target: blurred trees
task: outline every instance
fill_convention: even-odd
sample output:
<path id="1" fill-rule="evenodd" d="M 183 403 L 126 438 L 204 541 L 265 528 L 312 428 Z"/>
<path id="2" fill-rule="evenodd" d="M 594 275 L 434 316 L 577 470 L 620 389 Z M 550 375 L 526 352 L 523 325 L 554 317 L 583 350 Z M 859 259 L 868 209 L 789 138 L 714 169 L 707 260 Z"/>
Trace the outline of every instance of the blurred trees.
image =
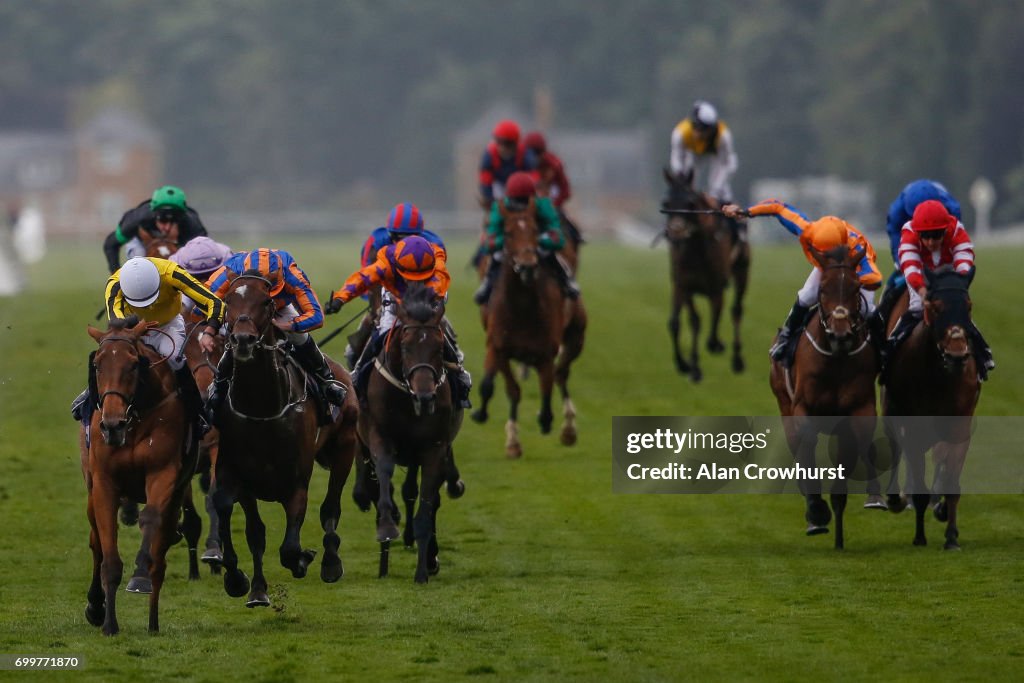
<path id="1" fill-rule="evenodd" d="M 294 0 L 187 0 L 160 4 L 118 0 L 67 3 L 60 0 L 11 0 L 0 4 L 0 124 L 24 126 L 25 112 L 14 112 L 18 102 L 42 102 L 34 118 L 42 127 L 53 123 L 52 104 L 67 94 L 79 100 L 130 82 L 149 116 L 166 135 L 169 181 L 214 189 L 230 203 L 281 206 L 338 203 L 358 183 L 372 182 L 392 201 L 404 195 L 435 207 L 451 202 L 452 136 L 500 98 L 529 109 L 538 82 L 553 92 L 559 127 L 653 126 L 659 161 L 667 158 L 669 131 L 698 97 L 713 100 L 733 130 L 741 158 L 738 190 L 757 177 L 830 173 L 875 183 L 883 203 L 912 177 L 942 178 L 963 199 L 973 178 L 983 174 L 997 182 L 1004 219 L 1024 216 L 1024 77 L 1024 44 L 1016 34 L 1024 24 L 1024 4 L 944 0 L 865 1 L 745 0 L 731 4 L 686 0 L 528 0 L 500 3 L 455 3 L 444 0 Z"/>

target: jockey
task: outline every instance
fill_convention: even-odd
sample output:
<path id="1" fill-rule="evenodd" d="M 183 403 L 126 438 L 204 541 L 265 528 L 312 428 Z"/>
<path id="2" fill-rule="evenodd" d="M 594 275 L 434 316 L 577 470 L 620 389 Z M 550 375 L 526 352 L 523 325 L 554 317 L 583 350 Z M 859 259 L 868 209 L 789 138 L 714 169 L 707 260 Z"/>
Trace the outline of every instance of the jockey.
<path id="1" fill-rule="evenodd" d="M 839 246 L 845 246 L 860 258 L 856 271 L 861 286 L 862 312 L 866 320 L 875 328 L 875 344 L 881 344 L 882 335 L 876 317 L 871 315 L 874 310 L 873 298 L 868 292 L 877 289 L 881 283 L 881 275 L 875 263 L 876 256 L 873 247 L 863 234 L 847 222 L 834 216 L 826 216 L 812 222 L 795 208 L 776 200 L 768 200 L 748 208 L 745 212 L 751 216 L 773 215 L 789 231 L 798 237 L 806 258 L 814 267 L 798 294 L 795 302 L 769 353 L 773 360 L 787 362 L 787 347 L 792 337 L 804 323 L 811 308 L 817 301 L 821 277 L 821 270 L 811 251 L 826 252 Z M 743 213 L 737 205 L 730 204 L 722 208 L 724 214 L 733 218 Z"/>
<path id="2" fill-rule="evenodd" d="M 527 149 L 533 151 L 538 160 L 537 170 L 539 178 L 537 185 L 538 195 L 549 197 L 556 208 L 570 238 L 576 244 L 583 242 L 582 237 L 577 227 L 566 215 L 563 209 L 563 205 L 571 196 L 571 187 L 564 169 L 564 164 L 559 157 L 547 149 L 546 140 L 540 132 L 536 131 L 528 133 L 524 140 L 524 144 Z"/>
<path id="3" fill-rule="evenodd" d="M 410 235 L 418 235 L 445 251 L 444 241 L 436 233 L 425 229 L 423 215 L 415 205 L 410 203 L 403 203 L 395 206 L 390 213 L 385 226 L 376 228 L 364 243 L 361 253 L 361 267 L 365 267 L 374 262 L 380 249 L 393 244 Z M 373 315 L 369 312 L 361 321 L 358 330 L 350 337 L 344 353 L 349 369 L 353 369 L 355 364 L 374 328 Z"/>
<path id="4" fill-rule="evenodd" d="M 199 418 L 202 402 L 192 374 L 185 363 L 184 348 L 186 338 L 184 321 L 181 315 L 182 296 L 187 297 L 201 309 L 206 321 L 205 334 L 212 334 L 224 322 L 224 302 L 177 264 L 161 258 L 136 257 L 129 260 L 107 280 L 105 295 L 108 319 L 127 318 L 132 315 L 157 326 L 142 337 L 142 341 L 152 347 L 163 356 L 174 371 L 189 414 Z M 83 405 L 88 394 L 88 388 L 72 403 L 72 412 L 75 418 L 88 422 L 95 405 L 95 396 L 88 407 Z"/>
<path id="5" fill-rule="evenodd" d="M 206 236 L 200 236 L 191 240 L 175 253 L 169 256 L 168 260 L 178 264 L 198 280 L 205 283 L 233 252 L 229 246 L 217 242 Z M 182 314 L 186 321 L 198 314 L 195 304 L 188 296 L 183 296 Z"/>
<path id="6" fill-rule="evenodd" d="M 533 151 L 526 148 L 520 141 L 520 128 L 513 120 L 502 120 L 495 127 L 492 134 L 494 140 L 488 144 L 482 156 L 479 169 L 479 188 L 482 208 L 488 209 L 495 200 L 504 196 L 506 182 L 513 173 L 520 171 L 535 172 L 537 165 L 537 159 Z"/>
<path id="7" fill-rule="evenodd" d="M 252 251 L 233 254 L 210 278 L 210 289 L 222 297 L 228 291 L 232 277 L 253 270 L 271 282 L 270 295 L 275 305 L 274 326 L 283 331 L 288 341 L 292 344 L 294 357 L 304 369 L 313 376 L 327 401 L 340 407 L 348 393 L 345 385 L 336 379 L 329 364 L 309 332 L 323 326 L 323 315 L 320 305 L 307 277 L 289 253 L 282 250 L 260 248 Z M 233 355 L 227 350 L 218 366 L 216 380 L 211 384 L 208 402 L 208 414 L 215 417 L 224 403 L 233 367 Z"/>
<path id="8" fill-rule="evenodd" d="M 353 382 L 359 396 L 364 400 L 372 360 L 381 350 L 386 334 L 395 324 L 397 319 L 393 307 L 395 302 L 400 300 L 410 281 L 421 281 L 441 299 L 446 300 L 450 277 L 446 267 L 446 254 L 443 248 L 417 235 L 412 235 L 379 250 L 375 261 L 352 274 L 338 291 L 332 291 L 326 309 L 326 314 L 335 314 L 348 302 L 364 294 L 375 286 L 383 286 L 385 291 L 382 297 L 381 312 L 375 331 L 356 365 Z M 463 354 L 458 348 L 450 324 L 445 324 L 445 361 L 455 365 L 456 373 L 453 379 L 458 386 L 457 399 L 463 407 L 469 408 L 469 392 L 472 384 L 470 374 L 462 367 Z"/>
<path id="9" fill-rule="evenodd" d="M 899 248 L 899 265 L 908 285 L 909 303 L 907 312 L 902 316 L 893 330 L 883 356 L 886 361 L 891 357 L 893 352 L 916 326 L 923 316 L 923 303 L 928 295 L 923 270 L 934 270 L 945 265 L 951 265 L 956 272 L 962 275 L 970 275 L 974 269 L 974 256 L 973 245 L 962 223 L 938 200 L 925 200 L 917 206 L 910 221 L 903 226 Z M 977 326 L 971 321 L 967 332 L 978 361 L 979 375 L 982 380 L 987 379 L 987 372 L 995 368 L 992 352 Z"/>
<path id="10" fill-rule="evenodd" d="M 903 226 L 912 218 L 914 211 L 919 204 L 930 199 L 938 200 L 955 219 L 961 219 L 961 208 L 959 203 L 940 182 L 926 179 L 918 179 L 905 186 L 897 198 L 893 201 L 888 210 L 886 228 L 890 243 L 890 248 L 895 268 L 887 281 L 884 293 L 878 307 L 878 314 L 886 319 L 906 286 L 905 280 L 900 268 L 900 261 L 898 252 Z"/>
<path id="11" fill-rule="evenodd" d="M 487 303 L 501 267 L 501 254 L 504 241 L 504 224 L 498 202 L 504 202 L 507 207 L 513 210 L 522 210 L 526 208 L 531 198 L 535 198 L 535 216 L 540 236 L 538 243 L 542 263 L 546 263 L 557 279 L 565 295 L 571 299 L 578 299 L 580 292 L 579 286 L 573 278 L 569 265 L 555 253 L 565 247 L 565 241 L 558 215 L 548 197 L 535 197 L 535 182 L 528 173 L 518 172 L 510 176 L 507 188 L 506 197 L 493 203 L 483 245 L 492 258 L 484 280 L 474 295 L 474 301 L 478 304 Z"/>
<path id="12" fill-rule="evenodd" d="M 738 158 L 735 152 L 732 134 L 724 122 L 719 120 L 715 107 L 706 101 L 697 100 L 689 117 L 680 121 L 672 131 L 670 145 L 670 169 L 672 174 L 690 183 L 694 181 L 696 174 L 702 181 L 698 184 L 693 184 L 695 188 L 706 193 L 722 205 L 733 201 L 730 179 L 738 167 Z M 745 225 L 730 216 L 729 225 L 734 241 L 746 241 Z"/>
<path id="13" fill-rule="evenodd" d="M 103 248 L 111 274 L 118 269 L 118 254 L 121 246 L 127 244 L 126 253 L 127 257 L 145 256 L 146 248 L 139 236 L 140 229 L 156 238 L 163 237 L 171 239 L 175 234 L 178 246 L 182 246 L 195 237 L 208 235 L 198 213 L 187 205 L 184 192 L 175 186 L 165 186 L 155 190 L 150 200 L 144 201 L 123 215 L 116 229 L 108 235 L 103 244 Z"/>

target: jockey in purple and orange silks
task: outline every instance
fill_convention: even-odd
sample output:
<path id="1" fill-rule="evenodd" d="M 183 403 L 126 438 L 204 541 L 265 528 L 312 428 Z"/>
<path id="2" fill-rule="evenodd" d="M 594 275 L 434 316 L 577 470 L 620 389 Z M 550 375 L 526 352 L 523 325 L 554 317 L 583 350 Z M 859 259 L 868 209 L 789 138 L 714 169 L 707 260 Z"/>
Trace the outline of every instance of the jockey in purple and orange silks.
<path id="1" fill-rule="evenodd" d="M 439 298 L 446 301 L 450 278 L 446 265 L 446 254 L 444 249 L 417 235 L 412 235 L 379 250 L 375 261 L 352 274 L 340 289 L 332 292 L 324 311 L 328 314 L 335 314 L 348 302 L 362 295 L 375 286 L 383 286 L 385 291 L 382 297 L 380 317 L 375 331 L 356 365 L 354 373 L 354 383 L 358 394 L 364 398 L 372 359 L 380 352 L 387 332 L 395 325 L 397 318 L 393 309 L 396 301 L 400 301 L 410 281 L 420 281 Z M 442 327 L 446 338 L 444 360 L 455 365 L 455 381 L 459 386 L 458 398 L 463 407 L 469 407 L 469 393 L 472 378 L 462 365 L 463 355 L 457 346 L 454 331 L 446 320 Z"/>
<path id="2" fill-rule="evenodd" d="M 336 379 L 329 364 L 309 332 L 323 326 L 323 312 L 307 277 L 289 253 L 282 250 L 261 248 L 248 252 L 243 252 L 233 255 L 210 277 L 209 288 L 221 297 L 226 293 L 234 277 L 253 270 L 271 283 L 269 293 L 275 305 L 274 326 L 283 331 L 293 348 L 293 355 L 302 367 L 314 377 L 325 398 L 331 403 L 341 406 L 348 391 L 344 384 Z M 233 365 L 233 357 L 229 348 L 225 353 L 218 367 L 216 380 L 211 384 L 208 405 L 208 414 L 215 419 L 225 399 Z"/>

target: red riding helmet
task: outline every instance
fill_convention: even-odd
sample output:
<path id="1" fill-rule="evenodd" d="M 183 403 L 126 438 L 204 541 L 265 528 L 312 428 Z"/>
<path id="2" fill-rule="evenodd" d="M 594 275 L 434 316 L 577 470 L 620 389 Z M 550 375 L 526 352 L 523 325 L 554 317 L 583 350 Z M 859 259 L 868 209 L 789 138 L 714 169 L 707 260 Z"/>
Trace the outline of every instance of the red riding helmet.
<path id="1" fill-rule="evenodd" d="M 535 194 L 535 184 L 531 175 L 525 172 L 520 171 L 512 174 L 507 181 L 505 189 L 505 193 L 508 198 L 517 199 L 528 199 Z"/>
<path id="2" fill-rule="evenodd" d="M 501 120 L 495 127 L 492 134 L 495 139 L 503 141 L 508 141 L 514 143 L 518 143 L 520 136 L 520 130 L 518 125 L 512 120 Z"/>
<path id="3" fill-rule="evenodd" d="M 948 230 L 956 226 L 956 218 L 949 214 L 943 204 L 937 200 L 926 200 L 918 205 L 915 209 L 910 223 L 912 230 L 919 233 L 940 230 Z"/>
<path id="4" fill-rule="evenodd" d="M 527 134 L 524 139 L 524 146 L 540 154 L 544 153 L 546 150 L 546 141 L 542 133 L 538 131 L 534 131 Z"/>

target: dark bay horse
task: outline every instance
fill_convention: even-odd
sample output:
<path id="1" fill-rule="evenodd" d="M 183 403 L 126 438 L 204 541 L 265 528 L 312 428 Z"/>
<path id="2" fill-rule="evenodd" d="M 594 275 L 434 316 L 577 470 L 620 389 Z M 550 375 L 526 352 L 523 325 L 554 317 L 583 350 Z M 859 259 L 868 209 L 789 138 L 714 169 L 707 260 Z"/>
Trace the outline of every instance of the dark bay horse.
<path id="1" fill-rule="evenodd" d="M 850 473 L 867 454 L 873 437 L 876 415 L 874 381 L 877 373 L 877 361 L 869 340 L 866 318 L 862 310 L 861 289 L 856 270 L 860 257 L 842 246 L 823 254 L 819 252 L 814 255 L 822 271 L 817 307 L 798 342 L 792 368 L 788 369 L 779 361 L 771 361 L 770 382 L 783 418 L 797 418 L 784 420 L 788 446 L 798 464 L 815 468 L 815 451 L 822 422 L 809 419 L 833 416 L 859 418 L 851 420 L 839 420 L 829 433 L 839 437 L 839 463 Z M 820 482 L 800 482 L 806 505 L 807 535 L 827 533 L 831 514 L 821 495 Z M 836 480 L 831 489 L 831 502 L 835 517 L 835 548 L 843 549 L 843 514 L 847 499 L 846 480 Z"/>
<path id="2" fill-rule="evenodd" d="M 105 636 L 118 633 L 115 602 L 124 567 L 117 549 L 117 511 L 120 499 L 146 503 L 140 515 L 144 546 L 148 549 L 151 590 L 149 600 L 149 631 L 158 631 L 159 597 L 166 570 L 166 552 L 176 538 L 182 498 L 196 466 L 189 445 L 192 435 L 173 373 L 158 353 L 139 341 L 149 328 L 148 323 L 133 320 L 112 320 L 106 333 L 89 326 L 88 331 L 100 346 L 91 361 L 94 370 L 93 391 L 99 402 L 92 418 L 90 446 L 83 450 L 82 467 L 88 493 L 87 510 L 91 528 L 90 543 L 93 553 L 93 576 L 85 618 L 94 626 L 102 625 Z"/>
<path id="3" fill-rule="evenodd" d="M 981 384 L 968 330 L 972 306 L 968 291 L 973 275 L 960 275 L 949 267 L 933 271 L 925 270 L 928 293 L 923 309 L 923 319 L 892 355 L 888 382 L 882 391 L 882 403 L 894 456 L 899 459 L 901 449 L 905 451 L 907 470 L 907 491 L 912 494 L 916 519 L 914 545 L 926 545 L 924 518 L 932 493 L 946 498 L 935 506 L 935 516 L 946 523 L 944 549 L 959 549 L 957 519 L 961 475 L 971 438 L 971 422 L 980 394 Z M 925 483 L 925 453 L 932 450 L 936 463 L 934 490 L 930 493 Z M 889 324 L 890 332 L 907 306 L 908 297 L 905 293 L 894 309 Z M 904 500 L 894 493 L 890 493 L 889 506 L 896 513 L 906 508 Z M 912 416 L 917 419 L 900 420 Z"/>
<path id="4" fill-rule="evenodd" d="M 724 299 L 724 290 L 731 281 L 734 287 L 733 302 L 730 310 L 733 325 L 732 370 L 738 374 L 746 368 L 741 351 L 741 325 L 743 310 L 743 300 L 747 286 L 750 266 L 750 248 L 746 240 L 733 244 L 726 219 L 721 215 L 708 214 L 676 215 L 668 216 L 664 234 L 669 244 L 673 295 L 669 327 L 677 370 L 682 374 L 688 374 L 695 383 L 703 378 L 698 354 L 701 319 L 695 306 L 694 295 L 707 296 L 711 307 L 711 328 L 706 344 L 708 352 L 717 354 L 726 350 L 718 334 Z M 662 209 L 713 210 L 720 208 L 714 200 L 694 189 L 690 182 L 678 178 L 666 170 L 664 174 L 668 184 L 668 197 L 662 204 Z M 691 332 L 691 349 L 689 362 L 684 359 L 679 340 L 681 328 L 680 312 L 684 304 L 688 309 Z"/>
<path id="5" fill-rule="evenodd" d="M 337 529 L 340 517 L 340 496 L 355 457 L 357 404 L 348 373 L 331 360 L 332 370 L 350 389 L 339 415 L 328 424 L 319 426 L 319 410 L 303 372 L 286 353 L 284 339 L 273 323 L 276 306 L 269 292 L 271 283 L 254 270 L 233 278 L 224 297 L 228 329 L 227 345 L 234 358 L 224 409 L 219 422 L 220 442 L 216 460 L 214 501 L 220 525 L 225 591 L 234 598 L 248 594 L 247 607 L 270 606 L 262 560 L 265 549 L 265 528 L 258 511 L 256 499 L 277 502 L 284 507 L 288 524 L 279 553 L 281 564 L 297 578 L 304 577 L 316 551 L 301 548 L 300 533 L 307 507 L 307 491 L 315 460 L 330 471 L 327 493 L 320 510 L 324 549 L 320 578 L 327 583 L 337 581 L 343 574 Z M 253 557 L 254 573 L 252 583 L 238 567 L 238 557 L 232 542 L 231 518 L 234 502 L 238 501 L 246 517 L 246 539 Z"/>
<path id="6" fill-rule="evenodd" d="M 464 490 L 455 468 L 451 445 L 462 426 L 463 410 L 455 399 L 442 354 L 445 342 L 443 326 L 444 302 L 422 283 L 411 282 L 396 309 L 396 324 L 389 333 L 383 349 L 374 360 L 367 388 L 366 409 L 360 411 L 358 422 L 359 439 L 369 462 L 358 461 L 361 470 L 372 464 L 376 474 L 377 490 L 365 488 L 370 479 L 361 471 L 357 481 L 356 501 L 376 493 L 377 519 L 377 539 L 381 546 L 380 577 L 387 576 L 389 542 L 399 537 L 397 506 L 394 501 L 392 480 L 396 465 L 408 467 L 410 476 L 402 490 L 407 503 L 407 524 L 412 523 L 418 554 L 415 582 L 424 583 L 439 570 L 436 517 L 440 505 L 440 486 L 447 478 L 449 494 L 457 498 Z M 416 471 L 421 474 L 418 511 L 412 519 L 409 486 L 415 488 Z"/>
<path id="7" fill-rule="evenodd" d="M 576 443 L 575 409 L 568 389 L 569 368 L 582 351 L 587 319 L 582 297 L 574 301 L 564 296 L 556 277 L 541 264 L 538 252 L 538 229 L 534 216 L 534 201 L 532 197 L 527 208 L 516 212 L 499 202 L 505 235 L 501 269 L 490 299 L 483 309 L 487 345 L 483 379 L 480 386 L 481 406 L 471 414 L 474 421 L 482 423 L 488 419 L 487 406 L 494 393 L 494 376 L 500 371 L 503 375 L 510 407 L 506 431 L 506 455 L 515 459 L 523 455 L 518 436 L 518 408 L 521 390 L 510 361 L 517 360 L 536 368 L 539 377 L 542 403 L 538 418 L 542 434 L 550 433 L 553 420 L 551 397 L 553 386 L 557 382 L 562 397 L 564 422 L 560 437 L 564 445 Z"/>

